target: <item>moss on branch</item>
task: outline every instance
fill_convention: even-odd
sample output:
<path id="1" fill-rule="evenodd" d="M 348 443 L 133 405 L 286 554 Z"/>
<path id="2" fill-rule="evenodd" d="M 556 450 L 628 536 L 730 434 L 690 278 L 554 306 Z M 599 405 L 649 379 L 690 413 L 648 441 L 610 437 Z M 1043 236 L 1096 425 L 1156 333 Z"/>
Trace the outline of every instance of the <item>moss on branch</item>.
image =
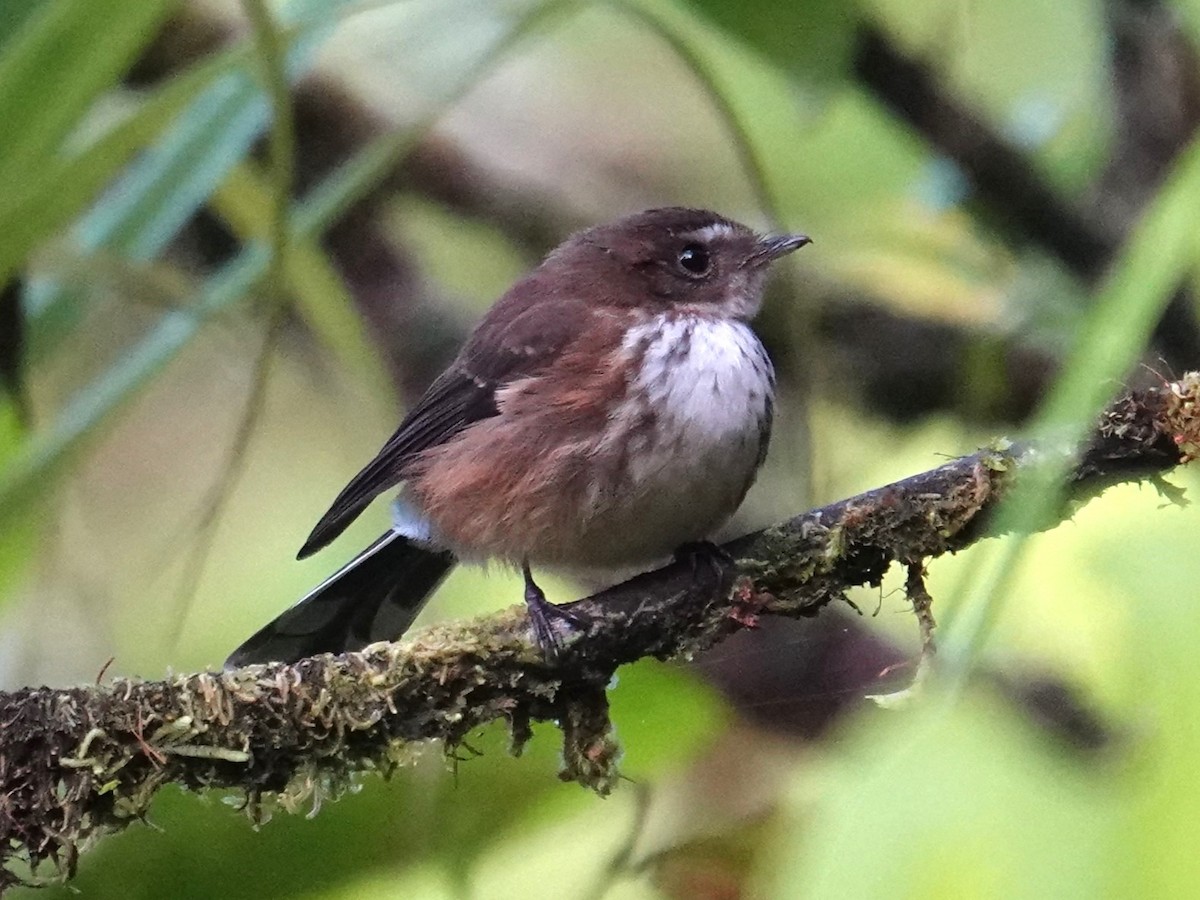
<path id="1" fill-rule="evenodd" d="M 417 743 L 439 739 L 450 750 L 474 729 L 496 719 L 507 721 L 517 753 L 529 738 L 532 721 L 557 721 L 564 735 L 563 776 L 605 793 L 616 783 L 618 750 L 609 721 L 606 688 L 618 666 L 646 656 L 666 659 L 702 650 L 767 615 L 809 617 L 856 585 L 878 585 L 892 563 L 901 563 L 920 586 L 924 562 L 985 536 L 990 513 L 1025 469 L 1048 451 L 1015 445 L 958 458 L 938 468 L 795 517 L 724 546 L 734 562 L 700 566 L 682 560 L 574 603 L 569 608 L 588 625 L 568 639 L 564 653 L 552 665 L 538 652 L 522 606 L 471 621 L 440 624 L 360 652 L 233 670 L 63 689 L 35 688 L 0 694 L 0 890 L 18 880 L 13 868 L 53 861 L 69 874 L 89 841 L 144 816 L 158 787 L 171 782 L 192 789 L 244 790 L 252 813 L 271 797 L 286 805 L 341 792 L 358 771 L 389 771 L 406 760 Z M 1126 394 L 1107 409 L 1080 453 L 1071 478 L 1071 498 L 1087 499 L 1111 483 L 1154 476 L 1200 455 L 1199 375 L 1160 387 Z"/>

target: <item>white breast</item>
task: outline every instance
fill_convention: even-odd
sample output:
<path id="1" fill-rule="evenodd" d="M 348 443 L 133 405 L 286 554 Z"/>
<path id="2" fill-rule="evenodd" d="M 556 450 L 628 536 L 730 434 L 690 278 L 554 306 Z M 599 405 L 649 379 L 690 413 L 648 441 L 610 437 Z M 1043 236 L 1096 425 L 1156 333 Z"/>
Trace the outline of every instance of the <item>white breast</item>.
<path id="1" fill-rule="evenodd" d="M 613 422 L 612 437 L 623 444 L 625 464 L 618 482 L 596 484 L 588 534 L 597 553 L 616 560 L 647 561 L 669 555 L 678 545 L 707 538 L 731 516 L 747 490 L 762 459 L 769 432 L 775 374 L 763 347 L 749 326 L 739 321 L 677 315 L 660 317 L 630 330 L 622 350 L 643 361 Z"/>
<path id="2" fill-rule="evenodd" d="M 772 366 L 758 338 L 745 322 L 684 317 L 661 319 L 631 330 L 625 341 L 626 349 L 636 352 L 639 345 L 645 348 L 643 365 L 635 386 L 645 390 L 652 406 L 663 419 L 671 420 L 678 431 L 677 440 L 692 450 L 728 450 L 749 435 L 757 446 L 759 428 L 767 417 L 773 397 L 774 377 Z"/>

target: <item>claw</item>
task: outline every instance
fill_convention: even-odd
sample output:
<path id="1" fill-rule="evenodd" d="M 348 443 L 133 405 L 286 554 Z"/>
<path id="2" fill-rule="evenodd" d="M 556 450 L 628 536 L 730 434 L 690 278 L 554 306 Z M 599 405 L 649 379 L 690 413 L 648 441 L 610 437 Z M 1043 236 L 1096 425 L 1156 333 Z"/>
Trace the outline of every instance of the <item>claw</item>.
<path id="1" fill-rule="evenodd" d="M 542 589 L 534 582 L 527 560 L 522 566 L 522 571 L 525 581 L 525 590 L 524 597 L 536 642 L 549 662 L 556 662 L 561 656 L 564 649 L 560 636 L 552 621 L 556 619 L 567 624 L 568 632 L 586 625 L 582 618 L 548 601 Z"/>
<path id="2" fill-rule="evenodd" d="M 674 551 L 674 559 L 678 562 L 688 561 L 691 567 L 693 580 L 698 580 L 700 566 L 702 562 L 707 565 L 715 580 L 719 583 L 724 579 L 727 569 L 734 564 L 735 560 L 730 554 L 721 547 L 710 541 L 687 542 Z"/>

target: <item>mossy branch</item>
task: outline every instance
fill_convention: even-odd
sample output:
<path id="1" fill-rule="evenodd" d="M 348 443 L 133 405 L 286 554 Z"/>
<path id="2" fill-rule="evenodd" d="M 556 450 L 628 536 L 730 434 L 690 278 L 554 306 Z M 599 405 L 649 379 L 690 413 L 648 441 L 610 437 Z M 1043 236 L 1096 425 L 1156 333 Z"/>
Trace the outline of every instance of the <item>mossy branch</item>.
<path id="1" fill-rule="evenodd" d="M 725 545 L 734 563 L 695 566 L 684 560 L 571 604 L 571 611 L 589 624 L 569 639 L 559 660 L 547 663 L 532 640 L 523 606 L 479 619 L 429 627 L 400 642 L 374 645 L 363 652 L 227 671 L 56 690 L 44 687 L 0 694 L 0 890 L 18 880 L 13 867 L 53 860 L 69 875 L 89 841 L 143 816 L 161 785 L 244 790 L 252 814 L 270 797 L 287 806 L 342 790 L 356 772 L 391 769 L 403 762 L 415 742 L 439 740 L 452 749 L 474 729 L 497 718 L 508 722 L 515 753 L 529 739 L 531 721 L 557 721 L 565 746 L 562 776 L 606 793 L 616 783 L 616 754 L 605 691 L 617 666 L 644 657 L 670 658 L 704 649 L 765 615 L 812 616 L 854 585 L 877 585 L 893 562 L 909 567 L 910 578 L 928 559 L 962 548 L 986 534 L 990 513 L 1020 475 L 1048 451 L 1013 445 L 959 458 L 936 469 L 813 511 Z M 1157 388 L 1129 393 L 1110 406 L 1078 456 L 1070 484 L 1071 501 L 1085 500 L 1114 482 L 1149 478 L 1200 455 L 1199 375 Z"/>

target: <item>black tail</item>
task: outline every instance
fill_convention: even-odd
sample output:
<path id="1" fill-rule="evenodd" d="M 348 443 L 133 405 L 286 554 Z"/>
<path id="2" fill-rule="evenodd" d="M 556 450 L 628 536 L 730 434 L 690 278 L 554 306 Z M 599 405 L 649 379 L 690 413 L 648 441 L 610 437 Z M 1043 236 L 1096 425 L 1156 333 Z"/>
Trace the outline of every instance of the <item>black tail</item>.
<path id="1" fill-rule="evenodd" d="M 234 651 L 224 664 L 228 668 L 271 661 L 290 662 L 319 653 L 357 650 L 370 643 L 398 638 L 408 627 L 456 561 L 452 553 L 427 549 L 390 530 L 277 618 L 266 625 Z"/>

